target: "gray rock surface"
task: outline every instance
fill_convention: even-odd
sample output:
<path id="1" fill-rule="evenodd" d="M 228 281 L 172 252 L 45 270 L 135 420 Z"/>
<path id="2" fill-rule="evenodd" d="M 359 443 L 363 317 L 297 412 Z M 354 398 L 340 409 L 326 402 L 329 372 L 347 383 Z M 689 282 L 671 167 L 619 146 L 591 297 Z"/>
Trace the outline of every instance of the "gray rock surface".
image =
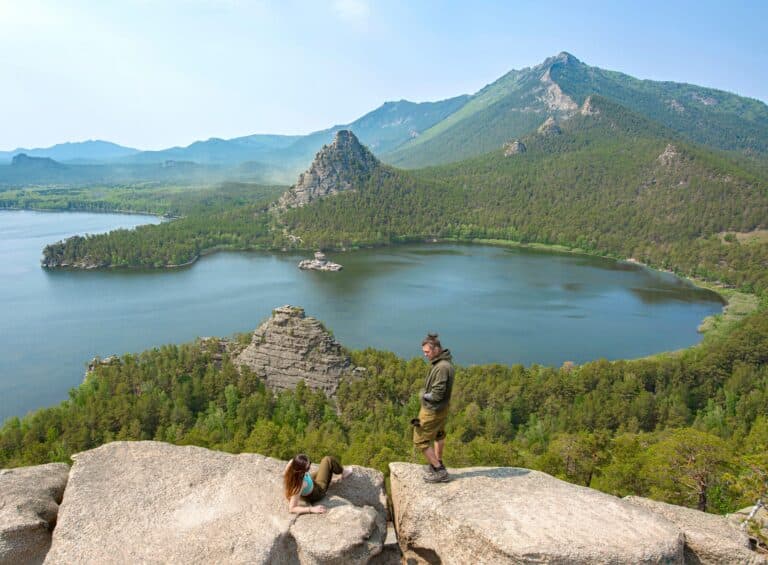
<path id="1" fill-rule="evenodd" d="M 62 463 L 53 463 L 44 465 L 0 470 L 0 564 L 41 563 L 49 549 L 51 542 L 51 531 L 56 524 L 59 507 L 68 478 L 69 466 Z"/>
<path id="2" fill-rule="evenodd" d="M 714 515 L 692 509 L 634 496 L 627 496 L 624 500 L 647 509 L 664 517 L 678 526 L 685 536 L 685 562 L 690 564 L 703 563 L 766 563 L 765 559 L 751 550 L 748 536 L 739 530 L 723 516 Z"/>
<path id="3" fill-rule="evenodd" d="M 513 155 L 525 153 L 527 150 L 526 146 L 519 140 L 513 140 L 504 144 L 503 148 L 505 158 Z"/>
<path id="4" fill-rule="evenodd" d="M 549 110 L 569 115 L 573 114 L 578 108 L 576 102 L 562 91 L 560 87 L 551 77 L 551 63 L 540 78 L 544 91 L 538 99 L 545 104 Z M 566 53 L 560 53 L 552 62 L 559 60 L 565 62 L 571 57 Z"/>
<path id="5" fill-rule="evenodd" d="M 335 393 L 342 379 L 356 374 L 355 368 L 341 346 L 316 318 L 306 316 L 302 308 L 288 305 L 274 309 L 273 315 L 256 329 L 251 342 L 234 360 L 235 366 L 244 365 L 266 381 L 267 386 L 279 390 L 292 389 L 301 381 L 314 390 L 321 390 L 330 396 Z"/>
<path id="6" fill-rule="evenodd" d="M 325 271 L 333 271 L 333 272 L 342 270 L 342 265 L 329 261 L 324 253 L 320 252 L 315 252 L 313 259 L 309 260 L 309 259 L 300 261 L 298 265 L 299 269 Z"/>
<path id="7" fill-rule="evenodd" d="M 679 164 L 680 160 L 680 154 L 675 146 L 671 144 L 667 144 L 665 149 L 657 158 L 657 160 L 662 166 L 669 167 Z"/>
<path id="8" fill-rule="evenodd" d="M 190 446 L 178 446 L 157 442 L 114 442 L 77 455 L 61 507 L 52 545 L 45 562 L 53 564 L 154 563 L 365 563 L 381 550 L 386 530 L 383 503 L 383 475 L 373 470 L 353 467 L 353 475 L 340 483 L 332 485 L 323 503 L 329 508 L 326 514 L 290 515 L 282 490 L 282 474 L 285 462 L 255 454 L 234 455 Z"/>
<path id="9" fill-rule="evenodd" d="M 561 128 L 558 126 L 554 118 L 550 115 L 541 125 L 537 130 L 539 134 L 544 135 L 550 136 L 555 135 L 560 135 L 562 132 Z"/>
<path id="10" fill-rule="evenodd" d="M 355 189 L 358 184 L 365 181 L 379 165 L 378 159 L 366 148 L 362 145 L 351 131 L 342 130 L 337 133 L 332 144 L 324 146 L 317 154 L 309 169 L 300 175 L 298 182 L 282 195 L 277 204 L 277 209 L 283 209 L 304 206 L 318 199 Z"/>
<path id="11" fill-rule="evenodd" d="M 768 550 L 768 511 L 765 507 L 761 507 L 755 513 L 749 523 L 744 529 L 751 539 L 763 550 Z M 754 506 L 750 506 L 725 516 L 733 524 L 740 529 L 744 526 L 744 523 L 753 511 Z"/>
<path id="12" fill-rule="evenodd" d="M 520 563 L 683 563 L 683 535 L 673 523 L 645 509 L 604 493 L 563 482 L 544 473 L 517 468 L 479 468 L 449 469 L 451 482 L 428 485 L 422 480 L 423 466 L 392 462 L 389 466 L 394 518 L 400 546 L 408 563 L 481 564 Z"/>
<path id="13" fill-rule="evenodd" d="M 580 114 L 586 116 L 592 116 L 600 114 L 600 110 L 595 106 L 591 94 L 585 100 L 580 110 Z"/>

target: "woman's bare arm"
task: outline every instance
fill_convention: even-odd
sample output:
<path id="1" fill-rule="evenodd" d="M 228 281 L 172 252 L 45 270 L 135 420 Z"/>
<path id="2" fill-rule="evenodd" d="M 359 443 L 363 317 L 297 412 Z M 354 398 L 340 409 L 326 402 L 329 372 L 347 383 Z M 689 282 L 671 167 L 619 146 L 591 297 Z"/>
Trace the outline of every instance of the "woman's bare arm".
<path id="1" fill-rule="evenodd" d="M 327 510 L 323 505 L 313 506 L 305 506 L 301 505 L 301 500 L 299 494 L 294 494 L 289 500 L 289 512 L 297 514 L 318 513 L 323 513 Z"/>

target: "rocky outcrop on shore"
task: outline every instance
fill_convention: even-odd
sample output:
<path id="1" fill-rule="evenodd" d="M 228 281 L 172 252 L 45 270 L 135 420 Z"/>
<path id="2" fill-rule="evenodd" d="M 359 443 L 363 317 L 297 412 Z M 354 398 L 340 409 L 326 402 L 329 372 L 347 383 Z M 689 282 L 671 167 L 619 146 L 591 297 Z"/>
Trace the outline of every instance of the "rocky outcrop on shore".
<path id="1" fill-rule="evenodd" d="M 355 189 L 359 184 L 365 182 L 380 165 L 378 160 L 367 148 L 362 145 L 351 131 L 340 130 L 331 145 L 324 145 L 317 154 L 309 169 L 300 175 L 298 182 L 282 195 L 277 204 L 277 210 L 304 206 L 318 199 Z"/>
<path id="2" fill-rule="evenodd" d="M 315 252 L 313 260 L 303 260 L 299 262 L 298 267 L 304 270 L 308 270 L 329 271 L 333 272 L 342 270 L 343 266 L 337 263 L 332 262 L 328 260 L 324 253 L 320 252 Z"/>
<path id="3" fill-rule="evenodd" d="M 271 317 L 259 326 L 254 332 L 251 342 L 234 360 L 235 366 L 245 366 L 263 379 L 269 387 L 278 390 L 293 389 L 302 380 L 312 390 L 321 390 L 330 396 L 334 395 L 343 378 L 353 378 L 363 373 L 354 367 L 349 356 L 318 319 L 306 316 L 303 307 L 285 305 L 274 310 Z"/>
<path id="4" fill-rule="evenodd" d="M 59 508 L 68 479 L 69 466 L 62 463 L 52 463 L 43 465 L 0 470 L 0 564 L 42 563 L 51 545 L 51 532 L 56 525 Z"/>
<path id="5" fill-rule="evenodd" d="M 354 466 L 352 476 L 331 486 L 323 503 L 329 510 L 324 514 L 290 515 L 282 490 L 282 473 L 286 462 L 254 454 L 233 455 L 190 446 L 178 446 L 157 442 L 116 442 L 76 455 L 53 535 L 53 543 L 44 563 L 54 564 L 85 563 L 260 563 L 268 564 L 319 563 L 366 563 L 381 551 L 386 533 L 386 509 L 383 474 L 369 469 Z"/>

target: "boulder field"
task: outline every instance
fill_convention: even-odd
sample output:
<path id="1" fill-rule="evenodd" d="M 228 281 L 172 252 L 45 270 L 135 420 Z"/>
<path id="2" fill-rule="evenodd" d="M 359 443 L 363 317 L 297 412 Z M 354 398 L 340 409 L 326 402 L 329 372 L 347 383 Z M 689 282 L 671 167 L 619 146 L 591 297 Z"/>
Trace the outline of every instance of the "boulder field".
<path id="1" fill-rule="evenodd" d="M 542 472 L 518 468 L 451 468 L 449 483 L 425 484 L 422 465 L 390 463 L 391 513 L 388 508 L 382 472 L 351 465 L 352 475 L 331 485 L 322 503 L 329 509 L 325 514 L 290 515 L 282 490 L 283 461 L 256 454 L 230 454 L 197 447 L 146 441 L 111 443 L 73 456 L 74 465 L 52 464 L 0 471 L 0 565 L 26 563 L 139 563 L 388 564 L 455 563 L 767 563 L 765 556 L 750 549 L 748 537 L 727 518 L 636 497 L 623 499 L 559 480 Z M 386 538 L 390 513 L 395 525 Z"/>

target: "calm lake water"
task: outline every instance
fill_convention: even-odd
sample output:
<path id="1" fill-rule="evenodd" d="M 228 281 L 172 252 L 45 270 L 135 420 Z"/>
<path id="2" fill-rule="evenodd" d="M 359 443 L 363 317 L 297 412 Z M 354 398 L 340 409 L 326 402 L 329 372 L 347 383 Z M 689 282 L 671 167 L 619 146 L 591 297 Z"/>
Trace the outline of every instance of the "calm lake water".
<path id="1" fill-rule="evenodd" d="M 392 351 L 405 358 L 420 356 L 420 341 L 427 331 L 439 332 L 444 345 L 451 349 L 457 362 L 464 365 L 490 362 L 559 365 L 568 360 L 579 363 L 598 358 L 630 358 L 687 347 L 701 340 L 695 329 L 705 316 L 721 311 L 722 305 L 716 294 L 695 288 L 673 276 L 599 258 L 470 245 L 417 245 L 333 255 L 331 259 L 342 263 L 345 269 L 339 273 L 301 272 L 295 264 L 307 256 L 246 253 L 221 253 L 206 257 L 190 268 L 173 271 L 52 271 L 39 268 L 43 245 L 77 233 L 95 233 L 159 220 L 143 216 L 0 211 L 0 337 L 0 420 L 61 401 L 69 389 L 82 381 L 86 364 L 92 357 L 141 351 L 162 344 L 187 342 L 199 336 L 226 336 L 255 329 L 277 305 L 303 305 L 308 315 L 320 318 L 342 344 L 353 349 L 373 347 Z"/>

